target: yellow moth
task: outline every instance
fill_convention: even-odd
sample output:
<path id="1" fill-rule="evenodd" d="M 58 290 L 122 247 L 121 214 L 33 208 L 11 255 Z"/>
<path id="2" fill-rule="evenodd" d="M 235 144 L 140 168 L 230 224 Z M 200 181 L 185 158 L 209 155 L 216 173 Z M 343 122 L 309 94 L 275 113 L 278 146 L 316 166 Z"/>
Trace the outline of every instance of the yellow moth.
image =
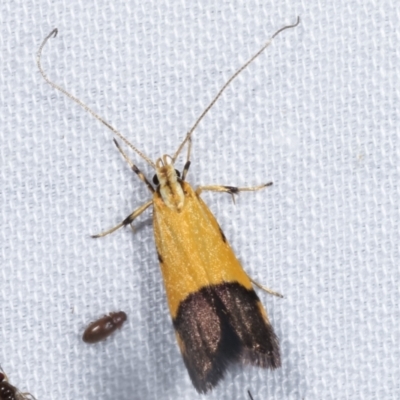
<path id="1" fill-rule="evenodd" d="M 48 39 L 58 34 L 55 28 L 44 40 L 38 51 L 37 58 L 38 67 L 44 79 L 54 88 L 65 94 L 106 126 L 130 148 L 155 169 L 154 186 L 140 171 L 114 139 L 116 146 L 131 168 L 146 185 L 151 193 L 151 199 L 135 210 L 115 227 L 93 237 L 101 237 L 131 223 L 149 207 L 153 206 L 153 227 L 159 262 L 163 276 L 167 299 L 179 347 L 192 382 L 198 392 L 204 393 L 216 386 L 230 363 L 239 362 L 274 369 L 281 365 L 279 343 L 267 316 L 266 312 L 254 290 L 252 284 L 259 286 L 271 294 L 280 295 L 259 285 L 246 274 L 227 241 L 217 221 L 199 195 L 204 191 L 224 192 L 234 195 L 242 191 L 256 191 L 273 184 L 269 183 L 258 186 L 243 188 L 217 185 L 203 186 L 194 189 L 185 181 L 190 165 L 191 135 L 201 120 L 218 99 L 229 84 L 241 72 L 269 46 L 273 38 L 286 29 L 296 27 L 300 21 L 298 17 L 296 24 L 283 27 L 275 33 L 269 41 L 228 80 L 189 131 L 173 156 L 164 155 L 154 162 L 147 157 L 114 128 L 77 98 L 49 79 L 41 66 L 41 52 Z M 174 165 L 185 144 L 187 148 L 186 162 L 181 174 Z"/>

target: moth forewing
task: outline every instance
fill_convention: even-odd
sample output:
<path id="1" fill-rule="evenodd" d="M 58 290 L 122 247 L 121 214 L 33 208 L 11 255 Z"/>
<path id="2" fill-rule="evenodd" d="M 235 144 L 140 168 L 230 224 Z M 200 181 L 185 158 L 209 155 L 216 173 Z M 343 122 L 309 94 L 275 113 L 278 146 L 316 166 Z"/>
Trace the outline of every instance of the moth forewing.
<path id="1" fill-rule="evenodd" d="M 167 207 L 158 193 L 154 193 L 153 204 L 154 208 L 153 215 L 154 234 L 170 310 L 178 340 L 187 369 L 194 385 L 199 392 L 207 392 L 221 379 L 230 362 L 238 361 L 263 367 L 276 368 L 280 366 L 279 344 L 265 311 L 252 287 L 252 283 L 235 256 L 215 218 L 204 202 L 188 183 L 182 182 L 185 199 L 184 208 L 179 213 Z"/>

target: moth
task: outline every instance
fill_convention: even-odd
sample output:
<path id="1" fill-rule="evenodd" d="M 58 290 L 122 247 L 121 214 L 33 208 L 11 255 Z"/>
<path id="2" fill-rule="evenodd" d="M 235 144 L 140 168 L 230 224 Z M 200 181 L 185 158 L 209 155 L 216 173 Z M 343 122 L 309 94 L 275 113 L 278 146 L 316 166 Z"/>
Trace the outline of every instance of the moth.
<path id="1" fill-rule="evenodd" d="M 233 196 L 244 191 L 257 191 L 270 186 L 272 182 L 252 187 L 240 187 L 217 185 L 201 186 L 194 190 L 186 180 L 191 162 L 192 133 L 229 84 L 270 45 L 271 41 L 280 33 L 299 24 L 299 17 L 296 23 L 282 28 L 251 58 L 231 76 L 188 132 L 173 156 L 163 155 L 154 162 L 128 141 L 124 136 L 81 101 L 48 78 L 41 65 L 41 52 L 48 39 L 56 35 L 58 31 L 54 29 L 44 40 L 38 51 L 37 64 L 42 76 L 53 88 L 58 90 L 74 101 L 107 127 L 155 170 L 153 185 L 129 158 L 114 138 L 114 143 L 124 159 L 150 191 L 151 199 L 136 209 L 116 226 L 93 237 L 102 237 L 130 224 L 148 208 L 153 207 L 153 226 L 157 253 L 163 277 L 167 300 L 178 344 L 192 383 L 198 392 L 205 393 L 216 386 L 231 363 L 238 362 L 271 369 L 279 368 L 281 364 L 279 344 L 266 312 L 253 288 L 253 283 L 275 296 L 279 294 L 260 285 L 249 277 L 243 269 L 215 218 L 200 196 L 203 191 L 210 191 L 227 193 Z M 175 168 L 175 163 L 185 145 L 187 148 L 186 162 L 181 173 Z"/>
<path id="2" fill-rule="evenodd" d="M 19 391 L 16 387 L 9 383 L 8 378 L 4 372 L 0 367 L 0 400 L 37 400 L 29 393 L 23 393 Z"/>

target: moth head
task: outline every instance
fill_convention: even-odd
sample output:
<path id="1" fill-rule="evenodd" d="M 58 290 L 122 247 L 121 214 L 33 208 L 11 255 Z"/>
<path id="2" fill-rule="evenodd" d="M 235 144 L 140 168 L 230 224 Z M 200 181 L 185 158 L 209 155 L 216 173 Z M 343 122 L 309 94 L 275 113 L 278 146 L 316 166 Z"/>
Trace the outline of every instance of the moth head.
<path id="1" fill-rule="evenodd" d="M 184 195 L 180 180 L 180 173 L 174 167 L 174 163 L 173 158 L 168 155 L 164 155 L 155 162 L 156 174 L 153 179 L 153 183 L 158 186 L 158 191 L 162 198 L 165 205 L 170 208 L 178 212 L 182 210 L 184 203 Z"/>
<path id="2" fill-rule="evenodd" d="M 169 183 L 177 183 L 180 178 L 180 171 L 174 168 L 173 158 L 168 155 L 164 155 L 160 158 L 156 160 L 156 173 L 153 177 L 153 183 L 157 186 L 164 186 Z"/>

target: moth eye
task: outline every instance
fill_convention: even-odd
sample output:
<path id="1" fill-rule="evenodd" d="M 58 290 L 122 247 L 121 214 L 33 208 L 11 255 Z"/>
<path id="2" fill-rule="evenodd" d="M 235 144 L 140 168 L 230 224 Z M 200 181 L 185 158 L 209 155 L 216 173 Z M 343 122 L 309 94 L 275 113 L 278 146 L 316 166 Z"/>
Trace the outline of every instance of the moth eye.
<path id="1" fill-rule="evenodd" d="M 179 170 L 175 169 L 175 171 L 177 175 L 177 176 L 179 179 L 181 175 Z"/>
<path id="2" fill-rule="evenodd" d="M 157 186 L 159 185 L 159 181 L 156 173 L 153 177 L 153 183 Z"/>

